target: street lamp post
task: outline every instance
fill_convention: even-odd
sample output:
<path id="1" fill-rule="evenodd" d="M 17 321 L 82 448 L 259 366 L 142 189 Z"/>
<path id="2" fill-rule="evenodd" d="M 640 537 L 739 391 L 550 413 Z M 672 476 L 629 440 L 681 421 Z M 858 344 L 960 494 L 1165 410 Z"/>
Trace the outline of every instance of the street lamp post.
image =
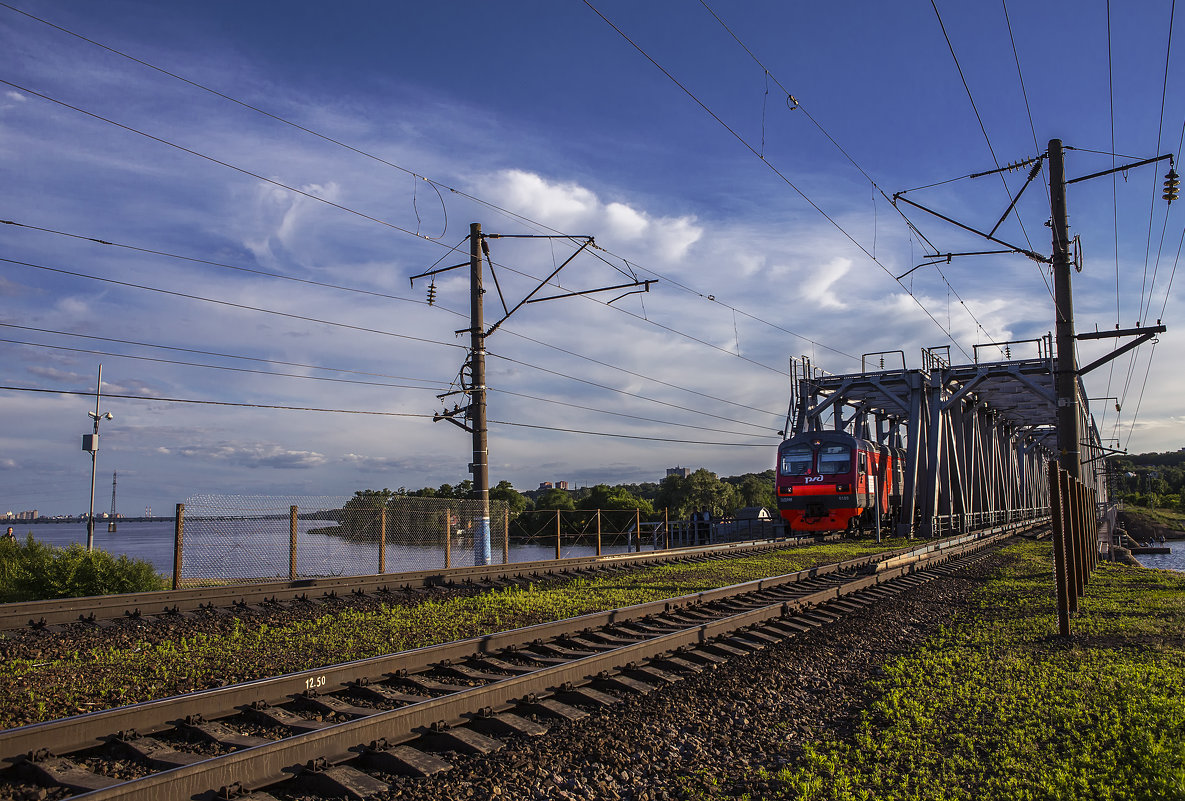
<path id="1" fill-rule="evenodd" d="M 87 527 L 87 552 L 93 550 L 94 530 L 94 501 L 99 433 L 99 424 L 101 419 L 111 420 L 114 416 L 109 412 L 101 415 L 99 406 L 100 402 L 102 367 L 100 363 L 98 370 L 98 375 L 96 387 L 96 404 L 94 412 L 87 412 L 93 421 L 93 433 L 82 437 L 82 449 L 91 453 L 92 465 L 90 496 L 90 503 Z"/>

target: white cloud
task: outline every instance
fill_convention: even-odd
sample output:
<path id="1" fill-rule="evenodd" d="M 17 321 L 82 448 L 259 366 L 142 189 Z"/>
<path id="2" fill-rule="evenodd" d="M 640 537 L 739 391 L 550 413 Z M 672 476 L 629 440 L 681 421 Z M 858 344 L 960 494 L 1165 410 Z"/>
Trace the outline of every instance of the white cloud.
<path id="1" fill-rule="evenodd" d="M 667 217 L 651 215 L 620 201 L 603 202 L 593 191 L 574 182 L 551 182 L 537 174 L 519 169 L 509 169 L 489 177 L 479 191 L 484 196 L 504 198 L 502 205 L 518 213 L 567 233 L 594 235 L 603 240 L 642 249 L 647 258 L 667 263 L 679 262 L 691 248 L 705 233 L 692 216 Z"/>

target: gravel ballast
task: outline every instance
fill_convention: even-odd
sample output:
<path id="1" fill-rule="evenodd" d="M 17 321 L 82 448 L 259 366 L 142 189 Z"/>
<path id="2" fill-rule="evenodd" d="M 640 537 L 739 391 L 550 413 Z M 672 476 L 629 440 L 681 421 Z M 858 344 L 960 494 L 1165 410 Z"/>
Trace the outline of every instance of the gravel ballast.
<path id="1" fill-rule="evenodd" d="M 543 738 L 511 740 L 504 749 L 487 756 L 446 755 L 455 769 L 429 778 L 399 779 L 389 799 L 600 799 L 638 801 L 710 797 L 767 796 L 780 784 L 773 774 L 797 761 L 806 742 L 846 736 L 866 703 L 866 684 L 886 661 L 923 643 L 931 633 L 954 618 L 993 559 L 987 559 L 950 577 L 938 578 L 845 619 L 738 658 L 650 694 L 627 696 L 613 708 L 598 710 L 579 722 L 554 724 Z M 272 793 L 286 801 L 300 801 L 307 796 L 292 790 Z"/>

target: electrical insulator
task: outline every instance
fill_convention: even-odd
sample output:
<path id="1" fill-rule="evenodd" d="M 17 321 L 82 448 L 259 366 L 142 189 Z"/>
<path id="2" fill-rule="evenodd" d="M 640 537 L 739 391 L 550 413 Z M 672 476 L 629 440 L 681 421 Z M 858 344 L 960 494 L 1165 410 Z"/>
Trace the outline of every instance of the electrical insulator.
<path id="1" fill-rule="evenodd" d="M 1165 176 L 1164 187 L 1162 198 L 1169 203 L 1178 198 L 1179 188 L 1179 176 L 1172 167 Z"/>
<path id="2" fill-rule="evenodd" d="M 1006 360 L 1011 360 L 1011 352 L 1010 345 L 1005 345 L 1004 351 Z"/>
<path id="3" fill-rule="evenodd" d="M 430 285 L 427 291 L 427 302 L 430 306 L 434 304 L 436 297 L 436 288 L 434 282 L 430 284 Z"/>

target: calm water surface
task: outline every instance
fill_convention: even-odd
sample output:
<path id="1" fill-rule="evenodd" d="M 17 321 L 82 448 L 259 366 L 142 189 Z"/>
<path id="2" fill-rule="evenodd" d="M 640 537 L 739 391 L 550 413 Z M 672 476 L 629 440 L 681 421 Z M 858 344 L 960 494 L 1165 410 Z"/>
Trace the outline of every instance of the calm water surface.
<path id="1" fill-rule="evenodd" d="M 255 521 L 219 521 L 216 528 L 209 524 L 199 526 L 187 519 L 182 571 L 183 578 L 288 578 L 289 569 L 289 536 L 287 519 Z M 377 542 L 357 542 L 309 531 L 333 524 L 330 520 L 298 520 L 297 573 L 302 576 L 361 575 L 379 573 L 379 551 Z M 174 522 L 169 520 L 146 522 L 117 522 L 117 532 L 108 532 L 106 521 L 97 521 L 94 536 L 95 547 L 117 556 L 123 555 L 150 562 L 158 572 L 172 577 L 174 556 Z M 405 572 L 444 568 L 444 547 L 387 543 L 386 572 Z M 75 543 L 86 544 L 86 523 L 13 523 L 14 531 L 22 542 L 30 532 L 37 541 L 61 547 Z M 510 544 L 510 562 L 555 559 L 555 544 Z M 455 544 L 450 555 L 452 567 L 473 565 L 473 546 Z M 560 552 L 565 558 L 595 554 L 595 543 L 564 544 Z M 492 562 L 503 562 L 501 537 L 494 536 Z M 604 545 L 602 553 L 618 553 L 628 549 L 623 545 Z M 644 544 L 642 550 L 652 550 Z"/>
<path id="2" fill-rule="evenodd" d="M 1165 543 L 1171 550 L 1171 554 L 1139 554 L 1134 556 L 1144 567 L 1185 572 L 1185 540 L 1169 540 Z"/>

